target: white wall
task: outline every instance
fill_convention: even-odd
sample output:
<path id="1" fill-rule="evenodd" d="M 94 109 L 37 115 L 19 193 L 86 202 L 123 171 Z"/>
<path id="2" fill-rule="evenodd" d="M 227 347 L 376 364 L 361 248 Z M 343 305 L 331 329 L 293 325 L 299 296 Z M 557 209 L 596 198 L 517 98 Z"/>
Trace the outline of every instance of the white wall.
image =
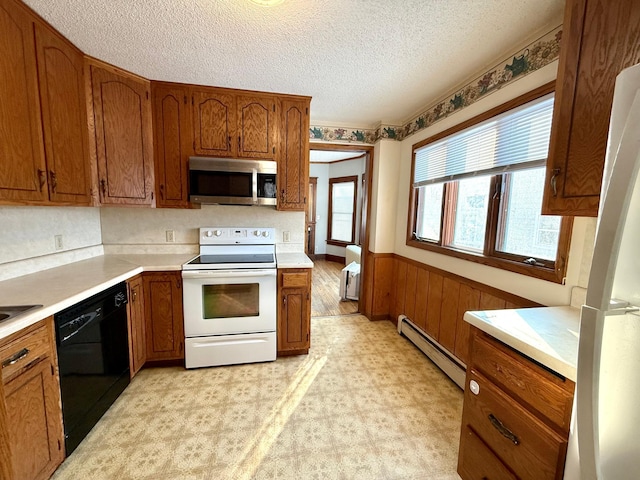
<path id="1" fill-rule="evenodd" d="M 328 254 L 343 257 L 345 256 L 345 247 L 341 247 L 327 244 L 328 234 L 328 225 L 329 179 L 350 176 L 358 176 L 357 191 L 356 218 L 356 238 L 358 238 L 360 228 L 363 192 L 362 181 L 366 166 L 366 156 L 353 160 L 336 162 L 325 164 L 310 164 L 310 177 L 318 177 L 317 197 L 316 212 L 320 217 L 316 224 L 316 254 Z"/>
<path id="2" fill-rule="evenodd" d="M 398 166 L 400 162 L 401 143 L 393 140 L 384 139 L 376 143 L 374 151 L 372 184 L 371 201 L 371 218 L 369 223 L 370 233 L 369 249 L 373 252 L 380 253 L 393 253 L 395 245 L 395 235 L 397 207 L 397 200 L 400 170 Z"/>
<path id="3" fill-rule="evenodd" d="M 0 208 L 0 280 L 7 279 L 102 254 L 100 219 L 99 209 L 88 207 L 54 207 L 9 206 Z M 63 249 L 56 250 L 54 236 L 62 235 Z"/>
<path id="4" fill-rule="evenodd" d="M 326 246 L 328 221 L 328 190 L 329 164 L 317 164 L 315 163 L 310 165 L 310 177 L 317 177 L 316 204 L 316 224 L 315 247 L 315 254 L 327 254 Z"/>
<path id="5" fill-rule="evenodd" d="M 216 226 L 259 227 L 274 227 L 276 231 L 277 251 L 304 252 L 305 212 L 281 212 L 269 207 L 203 205 L 201 209 L 159 209 L 137 208 L 114 208 L 104 207 L 100 209 L 102 229 L 102 238 L 106 253 L 187 253 L 196 252 L 199 239 L 197 230 L 201 227 Z M 173 230 L 175 234 L 175 243 L 166 242 L 166 230 Z M 284 243 L 284 232 L 290 232 L 290 242 Z"/>
<path id="6" fill-rule="evenodd" d="M 374 183 L 373 206 L 375 213 L 372 225 L 370 248 L 376 252 L 393 252 L 406 257 L 547 305 L 569 305 L 573 285 L 585 286 L 591 259 L 595 219 L 577 218 L 574 225 L 567 274 L 566 285 L 561 285 L 455 258 L 407 246 L 406 237 L 411 167 L 412 145 L 420 141 L 555 79 L 557 66 L 555 62 L 491 94 L 474 104 L 393 146 L 387 140 L 377 143 L 374 170 Z"/>

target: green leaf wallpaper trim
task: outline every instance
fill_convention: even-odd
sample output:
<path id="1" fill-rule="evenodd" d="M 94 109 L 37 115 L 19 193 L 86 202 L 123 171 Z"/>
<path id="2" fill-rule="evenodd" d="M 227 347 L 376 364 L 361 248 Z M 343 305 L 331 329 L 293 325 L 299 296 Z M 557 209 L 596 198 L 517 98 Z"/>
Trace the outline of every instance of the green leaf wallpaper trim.
<path id="1" fill-rule="evenodd" d="M 353 129 L 346 127 L 332 127 L 310 126 L 310 139 L 315 141 L 330 142 L 342 142 L 372 144 L 383 138 L 396 140 L 400 141 L 426 128 L 501 88 L 545 66 L 558 59 L 562 34 L 562 24 L 503 61 L 489 71 L 485 72 L 463 87 L 434 104 L 402 126 L 388 125 L 382 125 L 375 129 Z"/>

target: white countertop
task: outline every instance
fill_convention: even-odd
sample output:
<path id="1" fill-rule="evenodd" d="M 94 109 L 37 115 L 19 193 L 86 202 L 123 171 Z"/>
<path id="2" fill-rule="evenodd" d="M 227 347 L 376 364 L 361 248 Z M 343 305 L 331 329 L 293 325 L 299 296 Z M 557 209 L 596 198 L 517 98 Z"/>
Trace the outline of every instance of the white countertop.
<path id="1" fill-rule="evenodd" d="M 81 301 L 118 283 L 126 280 L 144 271 L 157 271 L 180 270 L 182 264 L 192 258 L 193 254 L 163 254 L 157 255 L 145 254 L 143 255 L 104 255 L 0 282 L 0 305 L 19 305 L 42 304 L 41 308 L 34 309 L 13 319 L 0 324 L 0 339 L 20 330 Z"/>
<path id="2" fill-rule="evenodd" d="M 466 312 L 463 319 L 467 322 L 556 372 L 575 382 L 576 378 L 580 315 L 580 310 L 569 306 L 548 307 Z"/>
<path id="3" fill-rule="evenodd" d="M 313 268 L 314 265 L 310 258 L 305 254 L 301 252 L 289 252 L 285 253 L 276 253 L 277 267 L 280 268 Z"/>
<path id="4" fill-rule="evenodd" d="M 25 305 L 38 304 L 43 306 L 32 310 L 13 319 L 0 324 L 0 340 L 18 331 L 71 306 L 118 283 L 126 280 L 144 271 L 179 271 L 184 263 L 193 258 L 194 254 L 107 254 L 3 281 L 0 282 L 0 305 Z M 312 268 L 314 263 L 303 253 L 277 253 L 277 263 L 279 268 Z"/>

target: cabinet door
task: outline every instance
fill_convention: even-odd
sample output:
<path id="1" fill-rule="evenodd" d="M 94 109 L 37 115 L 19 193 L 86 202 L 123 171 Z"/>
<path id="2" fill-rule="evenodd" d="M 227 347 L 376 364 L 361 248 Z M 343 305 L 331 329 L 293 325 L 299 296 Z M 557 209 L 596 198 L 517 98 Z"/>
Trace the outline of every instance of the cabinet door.
<path id="1" fill-rule="evenodd" d="M 623 0 L 612 2 L 605 0 L 567 0 L 558 72 L 550 148 L 547 166 L 547 185 L 543 202 L 543 212 L 549 214 L 592 216 L 597 215 L 615 78 L 622 69 L 640 62 L 640 4 L 635 0 Z"/>
<path id="2" fill-rule="evenodd" d="M 122 204 L 127 205 L 152 204 L 154 184 L 153 175 L 151 106 L 149 96 L 149 86 L 147 82 L 93 65 L 91 69 L 96 139 L 96 150 L 101 202 L 105 204 Z"/>
<path id="3" fill-rule="evenodd" d="M 308 101 L 282 99 L 281 134 L 281 149 L 278 159 L 278 183 L 279 193 L 277 210 L 289 210 L 304 211 L 305 209 L 309 178 L 308 170 L 309 166 L 309 155 L 308 132 L 309 126 Z"/>
<path id="4" fill-rule="evenodd" d="M 16 2 L 12 0 L 0 0 L 0 196 L 0 200 L 19 202 L 24 201 L 46 201 L 47 195 L 45 165 L 40 118 L 35 50 L 32 16 Z"/>
<path id="5" fill-rule="evenodd" d="M 128 281 L 128 294 L 129 298 L 128 307 L 130 358 L 130 369 L 132 378 L 139 371 L 146 361 L 146 337 L 143 283 L 142 276 L 139 275 Z"/>
<path id="6" fill-rule="evenodd" d="M 279 270 L 279 300 L 278 337 L 278 351 L 279 355 L 291 353 L 306 353 L 310 346 L 310 271 L 305 269 Z"/>
<path id="7" fill-rule="evenodd" d="M 35 23 L 35 32 L 39 83 L 45 146 L 46 161 L 49 179 L 48 183 L 50 200 L 57 202 L 66 202 L 85 205 L 90 204 L 90 170 L 88 150 L 88 133 L 84 89 L 83 54 L 67 41 L 40 23 Z"/>
<path id="8" fill-rule="evenodd" d="M 154 143 L 157 207 L 188 207 L 187 169 L 188 158 L 193 149 L 190 139 L 191 123 L 187 89 L 178 85 L 162 85 L 152 84 L 153 109 L 154 117 Z"/>
<path id="9" fill-rule="evenodd" d="M 50 361 L 50 357 L 47 357 L 15 378 L 4 386 L 8 428 L 12 455 L 13 479 L 27 479 L 48 478 L 64 458 L 62 439 L 62 430 L 59 387 L 55 371 Z"/>
<path id="10" fill-rule="evenodd" d="M 147 360 L 172 360 L 184 358 L 184 334 L 182 300 L 182 288 L 180 272 L 170 273 L 147 273 L 143 274 L 144 296 L 144 304 L 146 324 Z"/>
<path id="11" fill-rule="evenodd" d="M 276 156 L 277 111 L 275 98 L 242 95 L 237 97 L 237 122 L 238 144 L 238 158 L 253 158 L 274 160 Z"/>
<path id="12" fill-rule="evenodd" d="M 214 89 L 209 90 L 194 91 L 192 96 L 194 141 L 193 147 L 196 154 L 218 157 L 237 157 L 237 143 L 234 139 L 236 132 L 236 119 L 235 100 L 232 95 L 218 92 Z"/>

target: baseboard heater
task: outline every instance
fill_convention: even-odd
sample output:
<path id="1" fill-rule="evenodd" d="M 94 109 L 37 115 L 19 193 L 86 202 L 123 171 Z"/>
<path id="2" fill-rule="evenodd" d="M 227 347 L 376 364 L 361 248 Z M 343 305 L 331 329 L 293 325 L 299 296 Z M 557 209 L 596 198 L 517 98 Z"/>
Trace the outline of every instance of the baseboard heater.
<path id="1" fill-rule="evenodd" d="M 411 341 L 415 345 L 463 390 L 465 383 L 466 366 L 457 360 L 433 339 L 421 330 L 404 315 L 398 315 L 398 333 L 403 335 Z"/>

